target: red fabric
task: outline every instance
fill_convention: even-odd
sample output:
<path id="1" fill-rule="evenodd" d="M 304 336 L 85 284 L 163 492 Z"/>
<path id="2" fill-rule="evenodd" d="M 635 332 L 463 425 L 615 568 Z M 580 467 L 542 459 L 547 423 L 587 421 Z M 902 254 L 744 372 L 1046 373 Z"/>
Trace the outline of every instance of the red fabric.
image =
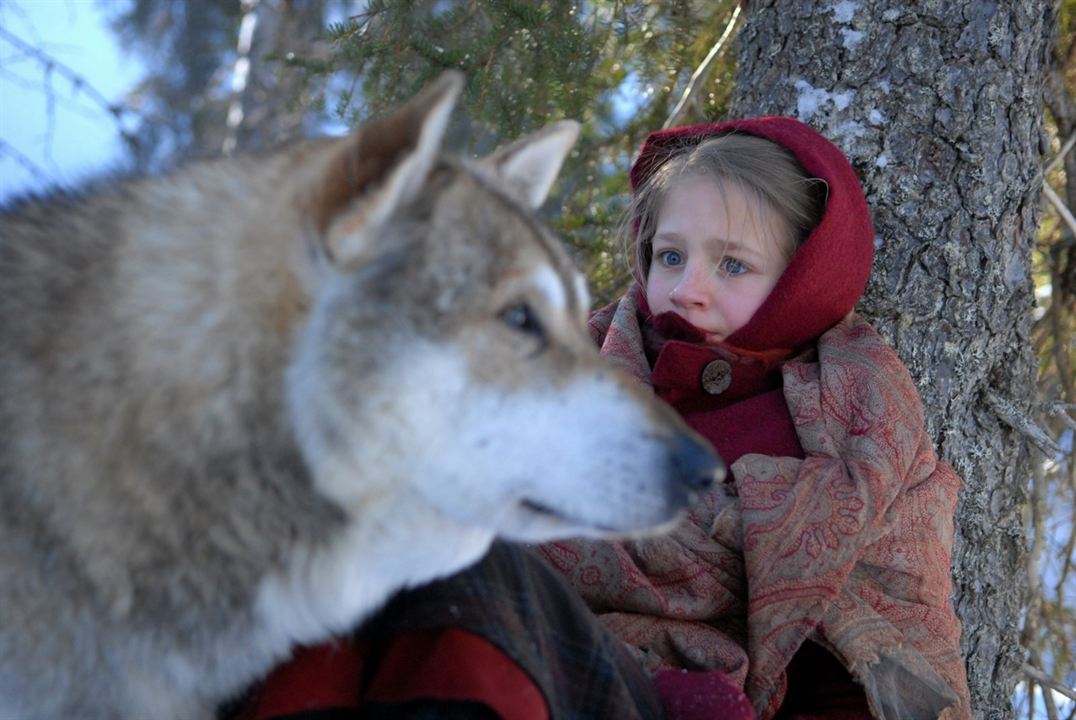
<path id="1" fill-rule="evenodd" d="M 711 441 L 721 457 L 730 466 L 747 453 L 760 453 L 768 455 L 803 458 L 804 454 L 795 431 L 795 427 L 780 389 L 771 390 L 728 407 L 711 411 L 684 413 L 684 417 L 690 426 Z"/>
<path id="2" fill-rule="evenodd" d="M 721 672 L 690 672 L 679 670 L 666 670 L 655 675 L 655 684 L 661 697 L 667 720 L 754 720 L 756 716 L 749 700 L 739 687 Z"/>
<path id="3" fill-rule="evenodd" d="M 707 138 L 731 132 L 750 134 L 774 141 L 791 152 L 810 176 L 824 179 L 829 187 L 825 210 L 821 221 L 798 250 L 771 293 L 749 322 L 726 339 L 730 346 L 748 351 L 791 350 L 815 340 L 851 310 L 865 289 L 872 263 L 874 243 L 869 211 L 857 176 L 842 152 L 826 138 L 804 123 L 788 117 L 758 117 L 720 123 L 689 126 L 654 132 L 647 137 L 630 172 L 631 185 L 634 190 L 672 155 Z"/>
<path id="4" fill-rule="evenodd" d="M 396 638 L 378 663 L 376 673 L 364 692 L 362 678 L 362 653 L 350 639 L 297 650 L 289 661 L 278 666 L 259 687 L 237 720 L 267 720 L 314 709 L 359 708 L 365 703 L 404 703 L 415 699 L 481 702 L 499 714 L 503 720 L 548 720 L 548 710 L 542 693 L 523 670 L 495 646 L 480 636 L 456 628 L 407 633 Z"/>
<path id="5" fill-rule="evenodd" d="M 246 705 L 238 720 L 262 720 L 315 709 L 358 706 L 360 701 L 362 666 L 361 655 L 350 638 L 342 638 L 336 642 L 297 649 L 290 660 L 277 666 L 264 681 Z"/>
<path id="6" fill-rule="evenodd" d="M 935 714 L 949 704 L 948 717 L 969 717 L 968 692 L 959 643 L 960 628 L 951 605 L 950 553 L 958 478 L 934 453 L 924 429 L 921 404 L 909 375 L 897 356 L 869 325 L 852 314 L 819 339 L 815 354 L 783 364 L 783 392 L 804 457 L 744 454 L 732 466 L 738 499 L 709 492 L 672 535 L 630 542 L 569 541 L 541 547 L 552 564 L 568 578 L 608 627 L 635 648 L 649 668 L 719 669 L 743 684 L 761 718 L 775 714 L 787 692 L 786 667 L 806 640 L 817 640 L 838 658 L 866 690 L 876 717 L 897 706 L 915 716 Z M 630 292 L 612 313 L 598 313 L 591 332 L 607 323 L 602 352 L 637 377 L 646 378 L 645 334 Z"/>
<path id="7" fill-rule="evenodd" d="M 782 390 L 781 366 L 790 357 L 787 351 L 751 352 L 733 348 L 725 343 L 714 346 L 701 345 L 705 334 L 671 311 L 652 318 L 650 323 L 657 332 L 658 347 L 646 349 L 648 357 L 656 357 L 650 377 L 655 393 L 679 412 L 691 427 L 708 439 L 729 467 L 747 452 L 800 458 L 804 456 Z M 716 396 L 702 390 L 702 379 L 707 366 L 716 359 L 727 362 L 731 375 L 730 385 Z M 649 312 L 643 292 L 637 287 L 632 290 L 641 313 L 646 316 Z"/>
<path id="8" fill-rule="evenodd" d="M 793 153 L 809 175 L 825 179 L 829 193 L 821 222 L 808 237 L 766 301 L 747 324 L 719 346 L 702 346 L 703 334 L 673 313 L 652 317 L 640 285 L 629 291 L 627 302 L 607 307 L 592 317 L 591 332 L 605 354 L 678 410 L 692 427 L 708 438 L 730 466 L 751 453 L 800 461 L 806 457 L 782 389 L 781 365 L 852 311 L 866 284 L 873 254 L 873 232 L 858 178 L 840 150 L 815 131 L 794 119 L 772 117 L 671 129 L 649 135 L 630 174 L 633 190 L 673 154 L 710 136 L 739 131 L 773 140 Z M 724 667 L 742 681 L 748 664 L 746 656 L 715 649 L 730 640 L 745 647 L 748 643 L 734 622 L 713 623 L 715 617 L 739 612 L 733 596 L 745 591 L 744 570 L 728 556 L 707 547 L 705 535 L 690 528 L 680 530 L 671 547 L 636 548 L 619 558 L 620 572 L 627 572 L 633 600 L 622 604 L 601 596 L 603 581 L 594 564 L 588 568 L 597 608 L 632 611 L 605 614 L 607 624 L 650 654 L 683 666 Z M 777 666 L 768 668 L 770 686 L 764 693 L 767 712 L 771 712 L 789 687 L 789 710 L 849 712 L 852 718 L 866 707 L 863 691 L 831 654 L 808 641 L 800 652 L 788 651 L 792 661 L 787 679 Z M 716 541 L 739 545 L 739 520 L 718 520 L 723 501 L 710 497 L 690 514 L 698 531 L 711 526 Z M 716 396 L 703 391 L 700 380 L 704 369 L 717 358 L 731 367 L 731 385 Z M 566 572 L 583 557 L 563 543 L 550 555 Z M 651 580 L 665 599 L 641 601 Z M 678 593 L 687 596 L 675 606 L 670 599 Z M 688 686 L 696 672 L 679 676 Z"/>
<path id="9" fill-rule="evenodd" d="M 378 670 L 366 693 L 367 702 L 401 703 L 416 699 L 465 700 L 480 702 L 497 712 L 503 720 L 548 720 L 548 710 L 542 693 L 522 669 L 496 647 L 482 637 L 458 628 L 410 633 L 397 638 L 379 665 Z"/>

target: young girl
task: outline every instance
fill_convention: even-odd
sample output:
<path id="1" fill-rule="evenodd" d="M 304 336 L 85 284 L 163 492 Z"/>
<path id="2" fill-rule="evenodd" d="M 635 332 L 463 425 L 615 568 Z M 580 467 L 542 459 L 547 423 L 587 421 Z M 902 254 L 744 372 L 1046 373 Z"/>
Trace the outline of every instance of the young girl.
<path id="1" fill-rule="evenodd" d="M 838 149 L 808 126 L 788 118 L 762 118 L 652 133 L 630 175 L 635 196 L 637 283 L 619 302 L 595 315 L 591 324 L 604 352 L 652 387 L 713 443 L 731 469 L 732 503 L 713 495 L 670 537 L 634 543 L 557 543 L 543 550 L 614 632 L 652 669 L 721 670 L 742 684 L 761 718 L 783 710 L 810 713 L 867 707 L 875 717 L 935 717 L 946 707 L 951 718 L 969 715 L 968 696 L 959 646 L 959 626 L 950 604 L 950 547 L 958 478 L 932 451 L 915 388 L 900 360 L 868 324 L 851 313 L 869 275 L 874 234 L 855 172 Z"/>
<path id="2" fill-rule="evenodd" d="M 768 117 L 660 131 L 649 135 L 631 171 L 636 282 L 621 299 L 592 316 L 591 330 L 604 355 L 652 388 L 714 445 L 731 469 L 727 485 L 706 497 L 670 536 L 625 542 L 571 541 L 539 548 L 552 570 L 528 550 L 497 544 L 486 560 L 463 574 L 402 596 L 368 626 L 360 642 L 363 670 L 359 693 L 368 717 L 479 717 L 789 717 L 970 718 L 957 620 L 950 604 L 950 551 L 958 478 L 932 451 L 914 385 L 895 353 L 852 309 L 865 288 L 873 253 L 873 234 L 861 187 L 845 156 L 820 134 L 792 118 Z M 269 694 L 289 685 L 277 677 L 266 684 Z"/>

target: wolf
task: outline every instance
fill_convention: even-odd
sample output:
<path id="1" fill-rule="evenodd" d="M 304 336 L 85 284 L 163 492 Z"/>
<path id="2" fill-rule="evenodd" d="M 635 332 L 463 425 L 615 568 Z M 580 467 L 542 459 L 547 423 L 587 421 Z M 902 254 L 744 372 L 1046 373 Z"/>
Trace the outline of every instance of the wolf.
<path id="1" fill-rule="evenodd" d="M 572 536 L 628 535 L 671 528 L 687 504 L 721 475 L 720 459 L 669 408 L 603 362 L 586 333 L 587 288 L 567 253 L 537 215 L 579 128 L 564 120 L 476 161 L 443 152 L 443 138 L 463 80 L 450 72 L 391 114 L 341 138 L 304 141 L 257 156 L 197 162 L 164 177 L 135 179 L 15 203 L 0 218 L 0 716 L 24 718 L 204 718 L 300 645 L 349 630 L 398 590 L 450 574 L 479 560 L 496 536 L 531 543 Z"/>

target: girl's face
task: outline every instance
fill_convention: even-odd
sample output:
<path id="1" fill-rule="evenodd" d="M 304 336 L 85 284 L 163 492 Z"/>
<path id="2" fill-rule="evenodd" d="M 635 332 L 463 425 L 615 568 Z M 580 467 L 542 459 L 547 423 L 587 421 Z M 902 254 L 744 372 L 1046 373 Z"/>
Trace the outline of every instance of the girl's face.
<path id="1" fill-rule="evenodd" d="M 671 185 L 658 211 L 652 258 L 646 284 L 648 302 L 653 314 L 673 311 L 706 333 L 706 342 L 720 342 L 746 324 L 768 295 L 789 262 L 780 249 L 792 234 L 786 222 L 768 206 L 751 200 L 735 183 L 716 181 L 708 178 L 688 176 L 677 180 Z"/>

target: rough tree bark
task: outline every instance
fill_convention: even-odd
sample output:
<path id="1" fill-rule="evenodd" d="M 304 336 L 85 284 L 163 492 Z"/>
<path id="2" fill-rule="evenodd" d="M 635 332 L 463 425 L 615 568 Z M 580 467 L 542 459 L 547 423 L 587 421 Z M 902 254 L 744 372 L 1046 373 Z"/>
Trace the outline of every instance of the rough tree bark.
<path id="1" fill-rule="evenodd" d="M 1022 514 L 1029 474 L 1027 442 L 1011 425 L 1011 419 L 1029 407 L 1036 365 L 1029 338 L 1033 300 L 1030 253 L 1036 236 L 1041 180 L 1043 77 L 1055 20 L 1051 0 L 970 3 L 941 0 L 797 0 L 752 0 L 741 33 L 733 114 L 787 114 L 809 122 L 841 145 L 859 172 L 872 208 L 878 249 L 871 283 L 861 309 L 893 344 L 917 380 L 936 444 L 964 479 L 954 550 L 955 606 L 963 624 L 963 645 L 976 717 L 1012 718 L 1011 697 L 1023 656 L 1017 640 L 1026 584 Z"/>

